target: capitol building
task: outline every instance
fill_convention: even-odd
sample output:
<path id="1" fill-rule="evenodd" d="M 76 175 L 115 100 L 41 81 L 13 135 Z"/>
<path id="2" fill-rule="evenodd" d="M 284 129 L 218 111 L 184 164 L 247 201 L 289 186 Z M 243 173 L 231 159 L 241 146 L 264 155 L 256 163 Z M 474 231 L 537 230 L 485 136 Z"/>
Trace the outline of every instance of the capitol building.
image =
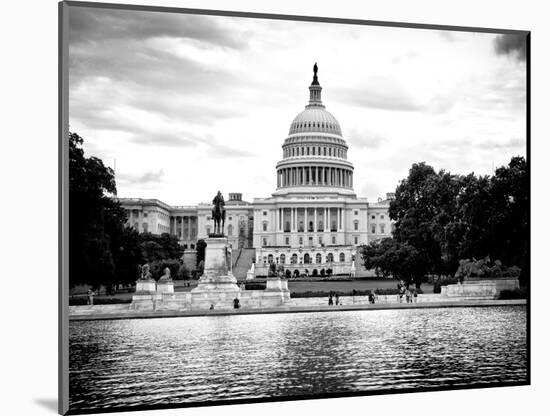
<path id="1" fill-rule="evenodd" d="M 333 274 L 355 274 L 357 247 L 378 239 L 390 236 L 392 224 L 388 215 L 389 203 L 394 194 L 389 194 L 373 203 L 354 194 L 354 166 L 348 159 L 348 147 L 337 119 L 324 106 L 315 64 L 313 81 L 309 87 L 309 102 L 291 123 L 287 136 L 282 145 L 282 159 L 276 163 L 277 187 L 270 197 L 254 199 L 250 202 L 244 201 L 240 193 L 230 193 L 225 205 L 226 211 L 225 234 L 232 245 L 235 270 L 241 273 L 255 263 L 254 271 L 256 276 L 265 276 L 270 263 L 283 264 L 287 275 L 322 275 L 330 268 Z M 201 204 L 190 206 L 171 206 L 155 199 L 119 198 L 128 215 L 128 225 L 139 231 L 157 234 L 168 233 L 178 236 L 181 243 L 189 252 L 193 251 L 198 240 L 206 238 L 213 229 L 212 204 Z"/>

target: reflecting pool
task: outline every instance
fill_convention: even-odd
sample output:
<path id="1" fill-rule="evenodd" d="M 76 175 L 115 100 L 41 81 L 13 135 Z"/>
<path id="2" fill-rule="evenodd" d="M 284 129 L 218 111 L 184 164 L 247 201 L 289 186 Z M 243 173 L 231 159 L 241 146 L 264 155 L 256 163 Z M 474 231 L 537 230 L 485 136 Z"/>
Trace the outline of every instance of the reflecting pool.
<path id="1" fill-rule="evenodd" d="M 70 322 L 70 410 L 84 410 L 136 406 L 173 405 L 210 400 L 245 399 L 285 396 L 442 386 L 462 386 L 483 383 L 525 382 L 527 377 L 526 358 L 526 306 L 359 311 L 248 315 Z"/>

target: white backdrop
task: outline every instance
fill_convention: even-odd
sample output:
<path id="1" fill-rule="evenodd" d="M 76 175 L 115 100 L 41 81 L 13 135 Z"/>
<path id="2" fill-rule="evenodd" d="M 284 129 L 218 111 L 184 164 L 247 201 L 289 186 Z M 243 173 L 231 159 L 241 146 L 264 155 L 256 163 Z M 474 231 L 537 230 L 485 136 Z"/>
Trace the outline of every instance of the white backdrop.
<path id="1" fill-rule="evenodd" d="M 1 414 L 43 415 L 56 413 L 57 398 L 57 2 L 53 0 L 3 2 L 1 32 L 1 128 L 0 177 L 2 181 L 1 228 L 1 251 L 0 302 L 2 325 L 0 348 L 2 385 Z M 546 163 L 549 139 L 547 97 L 550 91 L 548 77 L 550 73 L 550 30 L 545 2 L 538 0 L 513 1 L 465 0 L 451 2 L 420 0 L 362 2 L 343 0 L 333 2 L 281 0 L 262 4 L 249 0 L 155 1 L 135 0 L 141 4 L 367 19 L 532 30 L 532 124 L 533 228 L 532 387 L 526 387 L 362 397 L 354 398 L 157 411 L 146 413 L 152 415 L 225 415 L 287 414 L 348 415 L 352 413 L 426 415 L 505 414 L 546 414 L 548 405 L 544 395 L 549 388 L 548 332 L 545 281 L 548 277 L 542 264 L 547 246 L 542 239 L 549 234 L 545 213 L 548 206 Z"/>

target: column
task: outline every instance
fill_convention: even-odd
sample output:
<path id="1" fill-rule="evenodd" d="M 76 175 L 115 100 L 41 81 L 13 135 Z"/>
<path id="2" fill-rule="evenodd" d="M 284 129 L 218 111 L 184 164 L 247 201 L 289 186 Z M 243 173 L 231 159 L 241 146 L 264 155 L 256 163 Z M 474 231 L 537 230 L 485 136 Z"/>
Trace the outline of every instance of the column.
<path id="1" fill-rule="evenodd" d="M 184 218 L 185 217 L 181 216 L 181 224 L 180 239 L 183 240 L 184 238 Z"/>
<path id="2" fill-rule="evenodd" d="M 188 216 L 188 229 L 187 240 L 191 240 L 191 218 L 192 217 Z"/>
<path id="3" fill-rule="evenodd" d="M 296 215 L 295 208 L 291 208 L 291 231 L 296 231 L 295 224 L 295 217 Z"/>
<path id="4" fill-rule="evenodd" d="M 346 229 L 346 219 L 345 210 L 346 209 L 342 208 L 341 218 L 342 226 L 342 231 L 345 231 Z"/>
<path id="5" fill-rule="evenodd" d="M 276 230 L 278 231 L 280 228 L 280 208 L 277 208 L 276 215 Z"/>
<path id="6" fill-rule="evenodd" d="M 317 232 L 318 226 L 317 212 L 318 208 L 316 206 L 314 209 L 314 232 Z"/>
<path id="7" fill-rule="evenodd" d="M 328 222 L 328 208 L 325 208 L 324 211 L 324 230 L 325 232 L 329 231 Z"/>
<path id="8" fill-rule="evenodd" d="M 308 185 L 312 185 L 312 169 L 311 167 L 307 168 L 309 169 L 309 178 Z"/>
<path id="9" fill-rule="evenodd" d="M 304 210 L 304 231 L 307 232 L 308 230 L 308 218 L 307 207 L 305 207 Z M 311 169 L 310 167 L 310 171 L 311 173 Z"/>
<path id="10" fill-rule="evenodd" d="M 340 208 L 337 208 L 337 231 L 340 231 L 340 218 L 341 220 L 340 213 Z"/>

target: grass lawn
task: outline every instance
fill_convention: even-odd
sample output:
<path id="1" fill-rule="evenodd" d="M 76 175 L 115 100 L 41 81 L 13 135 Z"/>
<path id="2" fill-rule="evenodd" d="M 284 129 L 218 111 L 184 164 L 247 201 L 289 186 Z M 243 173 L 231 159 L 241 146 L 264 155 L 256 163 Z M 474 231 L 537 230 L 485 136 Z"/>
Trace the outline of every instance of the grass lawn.
<path id="1" fill-rule="evenodd" d="M 344 281 L 324 281 L 320 282 L 298 281 L 289 280 L 288 285 L 290 292 L 298 293 L 311 292 L 326 291 L 324 292 L 337 291 L 350 292 L 354 289 L 359 290 L 389 289 L 397 289 L 397 281 L 393 279 L 373 280 L 360 279 L 362 280 Z M 421 287 L 424 293 L 433 293 L 433 285 L 424 282 Z"/>
<path id="2" fill-rule="evenodd" d="M 327 293 L 331 291 L 350 292 L 354 289 L 358 291 L 362 291 L 378 289 L 393 289 L 397 288 L 397 281 L 393 279 L 360 279 L 349 281 L 298 281 L 288 280 L 288 286 L 291 293 L 320 292 L 325 292 Z M 99 299 L 112 302 L 115 299 L 130 303 L 133 293 L 124 292 L 113 295 L 98 295 L 94 296 L 95 300 Z M 198 282 L 195 280 L 190 280 L 190 287 L 184 286 L 184 281 L 175 281 L 175 292 L 186 292 L 196 287 Z M 424 293 L 433 293 L 433 285 L 424 282 L 421 287 Z M 75 295 L 73 299 L 79 298 L 83 299 L 87 298 L 85 294 Z"/>

